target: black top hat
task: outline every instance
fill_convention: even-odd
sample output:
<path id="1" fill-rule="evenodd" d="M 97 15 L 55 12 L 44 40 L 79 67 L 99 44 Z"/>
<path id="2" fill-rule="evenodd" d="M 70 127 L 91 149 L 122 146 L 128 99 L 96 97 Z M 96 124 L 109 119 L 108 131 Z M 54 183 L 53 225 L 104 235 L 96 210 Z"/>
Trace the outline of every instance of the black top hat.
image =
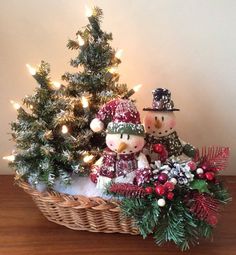
<path id="1" fill-rule="evenodd" d="M 171 93 L 168 89 L 162 88 L 158 88 L 152 91 L 153 97 L 153 99 L 152 108 L 145 108 L 142 110 L 147 111 L 179 111 L 179 109 L 174 108 L 174 104 L 172 100 L 171 99 Z"/>

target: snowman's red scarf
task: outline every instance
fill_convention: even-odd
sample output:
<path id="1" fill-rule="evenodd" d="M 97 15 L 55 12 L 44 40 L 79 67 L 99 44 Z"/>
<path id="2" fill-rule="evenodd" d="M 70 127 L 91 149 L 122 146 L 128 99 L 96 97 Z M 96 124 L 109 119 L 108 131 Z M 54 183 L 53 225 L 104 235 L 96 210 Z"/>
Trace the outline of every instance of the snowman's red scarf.
<path id="1" fill-rule="evenodd" d="M 150 134 L 146 134 L 146 135 L 145 139 L 148 147 L 151 147 L 147 149 L 153 150 L 152 149 L 152 145 L 155 144 L 163 144 L 167 150 L 168 151 L 168 155 L 169 157 L 175 155 L 173 156 L 178 156 L 182 154 L 183 152 L 183 147 L 180 141 L 176 131 L 175 131 L 170 134 L 166 136 L 162 137 L 156 137 Z"/>
<path id="2" fill-rule="evenodd" d="M 138 169 L 137 161 L 137 157 L 139 156 L 139 151 L 138 153 L 122 154 L 118 154 L 112 151 L 108 148 L 106 148 L 103 153 L 103 157 L 102 164 L 100 171 L 100 175 L 105 176 L 110 178 L 114 178 L 120 176 L 124 176 L 129 173 Z"/>

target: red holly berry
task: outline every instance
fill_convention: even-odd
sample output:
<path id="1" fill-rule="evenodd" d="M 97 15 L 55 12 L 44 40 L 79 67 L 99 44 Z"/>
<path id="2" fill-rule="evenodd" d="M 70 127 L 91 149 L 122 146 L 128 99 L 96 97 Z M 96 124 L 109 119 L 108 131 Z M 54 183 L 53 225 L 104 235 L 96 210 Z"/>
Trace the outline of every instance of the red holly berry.
<path id="1" fill-rule="evenodd" d="M 189 163 L 188 161 L 188 166 L 189 166 L 191 171 L 197 170 L 196 169 L 196 163 L 192 161 L 190 161 Z"/>
<path id="2" fill-rule="evenodd" d="M 153 190 L 153 188 L 151 187 L 147 187 L 146 186 L 145 191 L 147 194 L 152 194 Z"/>
<path id="3" fill-rule="evenodd" d="M 168 192 L 166 197 L 168 198 L 166 199 L 173 200 L 174 196 L 174 193 L 172 192 Z"/>
<path id="4" fill-rule="evenodd" d="M 159 185 L 155 187 L 155 192 L 159 195 L 161 196 L 164 195 L 165 191 L 164 187 L 161 185 Z"/>
<path id="5" fill-rule="evenodd" d="M 163 152 L 164 148 L 165 147 L 161 144 L 154 144 L 153 146 L 153 150 L 154 152 L 159 154 Z"/>
<path id="6" fill-rule="evenodd" d="M 168 175 L 165 173 L 161 173 L 158 177 L 158 181 L 162 183 L 165 183 L 168 179 Z"/>
<path id="7" fill-rule="evenodd" d="M 212 172 L 206 172 L 205 175 L 206 179 L 210 181 L 211 181 L 215 178 L 215 174 Z"/>
<path id="8" fill-rule="evenodd" d="M 169 181 L 165 183 L 164 186 L 167 191 L 171 191 L 174 190 L 175 186 L 174 183 L 173 183 Z"/>

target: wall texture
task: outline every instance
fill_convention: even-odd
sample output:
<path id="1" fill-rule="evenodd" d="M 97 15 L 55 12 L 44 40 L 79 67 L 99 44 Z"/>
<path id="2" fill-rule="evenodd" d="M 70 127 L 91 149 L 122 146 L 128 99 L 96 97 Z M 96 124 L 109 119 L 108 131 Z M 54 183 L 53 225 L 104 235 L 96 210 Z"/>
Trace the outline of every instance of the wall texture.
<path id="1" fill-rule="evenodd" d="M 32 92 L 36 84 L 25 68 L 26 62 L 36 66 L 42 58 L 51 63 L 53 80 L 60 80 L 60 76 L 66 71 L 70 70 L 69 61 L 73 53 L 67 50 L 65 46 L 68 38 L 72 38 L 77 30 L 87 22 L 84 13 L 84 4 L 95 4 L 103 8 L 105 15 L 103 26 L 105 30 L 113 32 L 114 37 L 113 46 L 124 49 L 123 62 L 119 70 L 121 74 L 121 81 L 128 83 L 130 87 L 138 83 L 144 84 L 142 90 L 136 94 L 139 109 L 151 104 L 151 90 L 159 86 L 169 88 L 172 92 L 175 103 L 181 110 L 177 115 L 179 133 L 183 139 L 197 146 L 208 145 L 227 145 L 231 147 L 231 162 L 225 174 L 235 174 L 236 164 L 236 98 L 236 32 L 236 1 L 232 0 L 127 0 L 96 0 L 92 3 L 78 0 L 9 0 L 0 2 L 0 32 L 1 36 L 0 45 L 0 118 L 1 122 L 0 131 L 0 157 L 11 154 L 12 145 L 7 134 L 9 127 L 8 123 L 15 118 L 16 114 L 9 103 L 10 99 L 19 100 L 27 94 Z M 10 173 L 6 162 L 0 159 L 0 173 Z"/>

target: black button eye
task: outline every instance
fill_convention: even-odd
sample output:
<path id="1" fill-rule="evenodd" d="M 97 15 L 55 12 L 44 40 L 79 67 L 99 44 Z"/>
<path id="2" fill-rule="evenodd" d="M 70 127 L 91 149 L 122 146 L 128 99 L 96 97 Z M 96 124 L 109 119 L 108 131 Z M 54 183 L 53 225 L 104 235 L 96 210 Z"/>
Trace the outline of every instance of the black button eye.
<path id="1" fill-rule="evenodd" d="M 164 116 L 162 116 L 162 121 L 164 121 Z"/>
<path id="2" fill-rule="evenodd" d="M 128 133 L 127 138 L 128 141 L 130 139 L 130 135 Z"/>
<path id="3" fill-rule="evenodd" d="M 158 118 L 157 117 L 156 115 L 155 118 L 156 122 Z"/>
<path id="4" fill-rule="evenodd" d="M 123 137 L 123 133 L 121 133 L 120 136 L 121 140 Z"/>
<path id="5" fill-rule="evenodd" d="M 150 126 L 148 126 L 148 129 L 150 129 Z"/>

